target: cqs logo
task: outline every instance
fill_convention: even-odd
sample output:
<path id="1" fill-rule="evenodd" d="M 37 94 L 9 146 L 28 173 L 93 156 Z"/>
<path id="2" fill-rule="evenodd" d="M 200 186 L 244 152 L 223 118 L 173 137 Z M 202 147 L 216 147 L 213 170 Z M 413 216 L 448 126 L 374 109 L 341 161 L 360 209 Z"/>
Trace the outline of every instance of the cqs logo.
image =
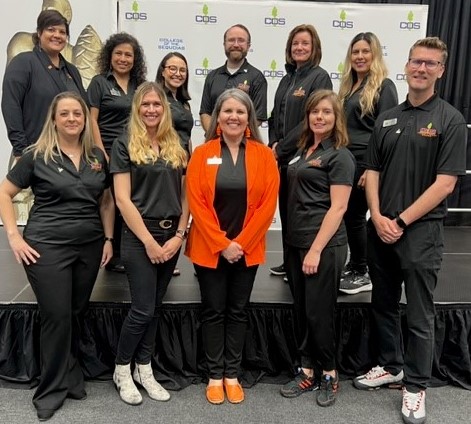
<path id="1" fill-rule="evenodd" d="M 354 22 L 352 21 L 347 21 L 346 19 L 347 15 L 345 11 L 345 10 L 342 9 L 339 16 L 340 20 L 333 20 L 332 23 L 332 27 L 342 29 L 350 29 L 354 28 Z"/>
<path id="2" fill-rule="evenodd" d="M 399 22 L 400 29 L 407 30 L 416 30 L 420 29 L 420 22 L 414 22 L 414 15 L 412 11 L 409 11 L 407 18 L 407 22 L 403 21 Z"/>
<path id="3" fill-rule="evenodd" d="M 344 69 L 344 63 L 342 62 L 340 62 L 337 68 L 337 72 L 331 72 L 330 75 L 331 80 L 339 80 L 343 77 L 342 76 Z"/>
<path id="4" fill-rule="evenodd" d="M 264 20 L 264 24 L 267 26 L 277 27 L 278 26 L 285 26 L 286 24 L 286 19 L 278 16 L 278 11 L 277 7 L 273 7 L 271 13 L 271 17 L 265 17 Z"/>
<path id="5" fill-rule="evenodd" d="M 195 15 L 195 20 L 197 23 L 204 24 L 213 24 L 217 23 L 217 16 L 212 15 L 214 16 L 209 15 L 209 9 L 207 4 L 204 4 L 202 10 L 202 15 Z"/>
<path id="6" fill-rule="evenodd" d="M 395 78 L 397 82 L 398 81 L 406 81 L 407 79 L 407 74 L 403 73 L 397 73 Z"/>
<path id="7" fill-rule="evenodd" d="M 209 62 L 208 58 L 205 57 L 202 62 L 202 67 L 200 68 L 195 68 L 195 76 L 202 77 L 206 77 L 209 73 L 211 70 L 212 69 L 208 69 Z"/>
<path id="8" fill-rule="evenodd" d="M 139 6 L 137 1 L 132 2 L 132 12 L 128 12 L 130 11 L 124 13 L 125 17 L 125 20 L 142 21 L 146 21 L 148 17 L 147 18 L 147 13 L 139 11 Z"/>
<path id="9" fill-rule="evenodd" d="M 285 72 L 281 70 L 277 70 L 277 64 L 275 60 L 272 60 L 271 64 L 270 65 L 270 70 L 263 70 L 263 74 L 265 77 L 274 79 L 277 78 L 282 78 L 285 74 Z"/>

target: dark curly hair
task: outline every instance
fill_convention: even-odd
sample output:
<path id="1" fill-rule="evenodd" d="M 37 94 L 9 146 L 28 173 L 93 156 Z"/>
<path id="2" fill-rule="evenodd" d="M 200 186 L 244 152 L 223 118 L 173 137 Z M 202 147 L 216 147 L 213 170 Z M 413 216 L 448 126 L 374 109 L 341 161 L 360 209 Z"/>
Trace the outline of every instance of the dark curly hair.
<path id="1" fill-rule="evenodd" d="M 188 64 L 185 56 L 178 52 L 170 52 L 163 58 L 158 67 L 155 81 L 165 88 L 165 81 L 163 75 L 164 70 L 167 62 L 171 57 L 177 57 L 184 61 L 184 62 L 188 70 Z M 188 103 L 191 98 L 188 91 L 188 83 L 189 75 L 187 71 L 185 82 L 177 89 L 176 99 L 184 103 Z"/>
<path id="2" fill-rule="evenodd" d="M 111 59 L 113 50 L 120 44 L 129 44 L 132 46 L 134 53 L 134 63 L 130 73 L 130 79 L 136 81 L 136 85 L 138 86 L 146 80 L 147 70 L 143 49 L 135 37 L 125 32 L 121 32 L 112 35 L 107 39 L 102 48 L 98 60 L 99 73 L 102 75 L 106 75 L 109 71 L 111 67 Z"/>

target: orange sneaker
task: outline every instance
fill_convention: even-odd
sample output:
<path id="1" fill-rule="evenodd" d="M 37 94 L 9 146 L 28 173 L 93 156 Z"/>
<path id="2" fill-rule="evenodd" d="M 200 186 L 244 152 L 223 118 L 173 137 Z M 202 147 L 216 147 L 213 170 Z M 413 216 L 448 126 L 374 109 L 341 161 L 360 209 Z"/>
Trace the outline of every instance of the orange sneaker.
<path id="1" fill-rule="evenodd" d="M 243 402 L 245 397 L 243 389 L 240 383 L 232 384 L 228 384 L 224 381 L 224 387 L 228 401 L 231 403 L 236 404 Z"/>
<path id="2" fill-rule="evenodd" d="M 206 389 L 206 397 L 209 403 L 217 405 L 223 403 L 225 398 L 224 397 L 224 390 L 222 385 L 213 385 L 211 386 L 207 386 Z"/>

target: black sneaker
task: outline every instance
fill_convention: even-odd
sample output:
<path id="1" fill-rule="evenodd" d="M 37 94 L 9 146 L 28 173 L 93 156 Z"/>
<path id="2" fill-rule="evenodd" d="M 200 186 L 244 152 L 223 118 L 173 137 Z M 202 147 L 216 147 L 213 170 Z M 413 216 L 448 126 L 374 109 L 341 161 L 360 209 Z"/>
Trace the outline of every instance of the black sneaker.
<path id="1" fill-rule="evenodd" d="M 304 393 L 315 390 L 318 390 L 319 386 L 319 382 L 314 377 L 309 377 L 301 370 L 299 374 L 292 380 L 284 385 L 280 390 L 281 395 L 287 398 L 292 398 L 297 397 Z"/>
<path id="2" fill-rule="evenodd" d="M 321 382 L 320 389 L 317 395 L 317 404 L 320 406 L 325 407 L 333 405 L 335 403 L 337 392 L 339 388 L 339 380 L 337 371 L 335 372 L 335 378 L 329 375 L 324 374 L 321 378 Z"/>
<path id="3" fill-rule="evenodd" d="M 287 275 L 286 274 L 286 270 L 285 272 L 284 264 L 282 264 L 279 266 L 273 267 L 269 270 L 272 275 L 281 276 Z"/>
<path id="4" fill-rule="evenodd" d="M 343 293 L 351 295 L 367 291 L 371 291 L 373 286 L 368 274 L 368 273 L 363 274 L 356 272 L 358 271 L 353 270 L 349 275 L 341 279 L 340 284 L 339 290 Z"/>

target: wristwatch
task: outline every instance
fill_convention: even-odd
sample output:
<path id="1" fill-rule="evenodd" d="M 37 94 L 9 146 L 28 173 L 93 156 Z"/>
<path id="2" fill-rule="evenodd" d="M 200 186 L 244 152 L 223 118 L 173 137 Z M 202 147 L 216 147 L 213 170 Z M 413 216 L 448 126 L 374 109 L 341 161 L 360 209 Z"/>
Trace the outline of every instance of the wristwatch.
<path id="1" fill-rule="evenodd" d="M 181 236 L 182 240 L 185 240 L 186 239 L 188 234 L 186 230 L 181 229 L 177 229 L 176 232 L 177 235 Z"/>
<path id="2" fill-rule="evenodd" d="M 397 215 L 395 219 L 399 227 L 403 229 L 404 231 L 407 227 L 407 225 L 399 215 Z"/>

